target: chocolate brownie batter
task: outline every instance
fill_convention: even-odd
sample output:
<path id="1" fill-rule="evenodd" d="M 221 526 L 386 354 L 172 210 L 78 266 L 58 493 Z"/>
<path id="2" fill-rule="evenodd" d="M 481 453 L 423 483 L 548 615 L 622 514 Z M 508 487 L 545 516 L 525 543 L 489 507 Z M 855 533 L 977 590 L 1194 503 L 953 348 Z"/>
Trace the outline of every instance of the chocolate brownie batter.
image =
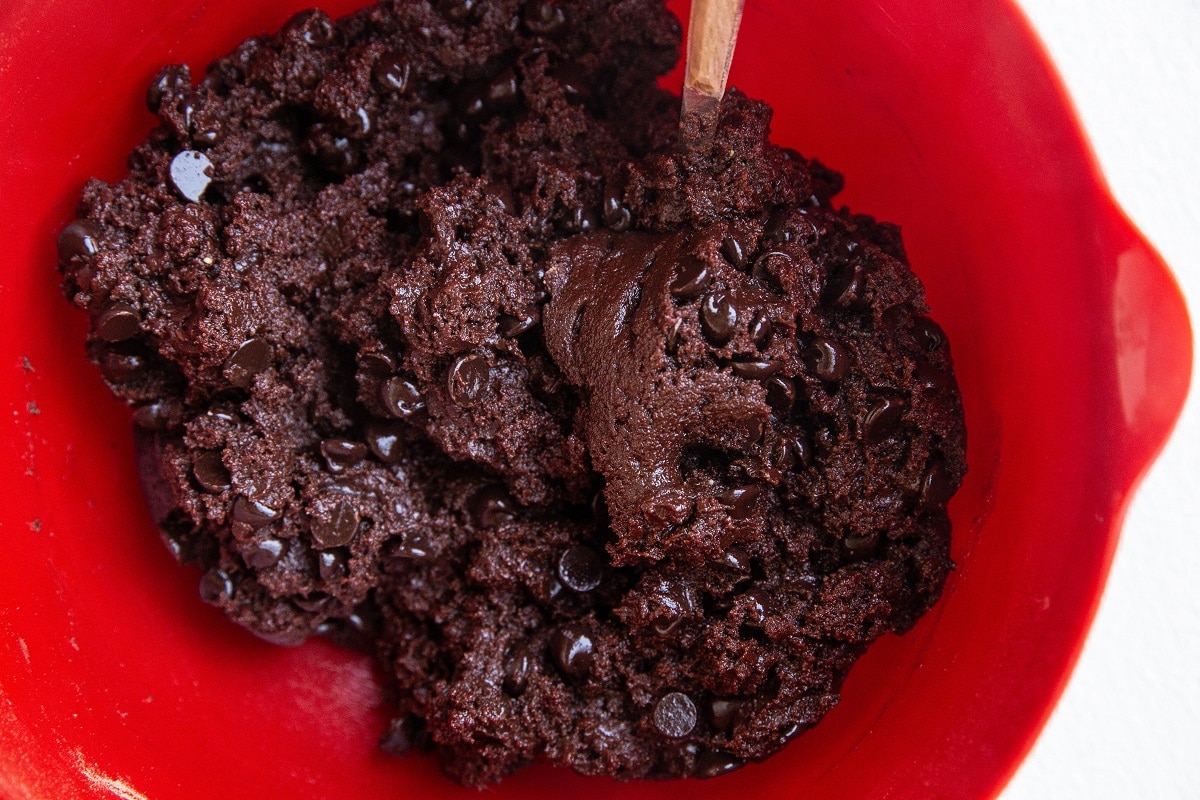
<path id="1" fill-rule="evenodd" d="M 378 654 L 393 677 L 395 719 L 380 742 L 391 753 L 434 747 L 455 780 L 483 786 L 538 758 L 617 778 L 715 777 L 772 754 L 834 706 L 844 674 L 875 637 L 908 628 L 936 600 L 950 566 L 947 503 L 965 473 L 963 416 L 944 334 L 930 318 L 894 227 L 832 205 L 841 179 L 817 163 L 768 143 L 769 108 L 731 91 L 710 150 L 678 151 L 678 101 L 655 84 L 676 60 L 680 26 L 656 0 L 389 2 L 334 21 L 317 11 L 297 15 L 276 35 L 249 39 L 194 84 L 187 66 L 164 68 L 146 98 L 161 123 L 129 157 L 130 177 L 113 186 L 93 180 L 58 243 L 65 294 L 93 320 L 87 349 L 115 394 L 133 406 L 139 472 L 150 510 L 177 558 L 201 567 L 200 596 L 265 639 L 290 646 L 318 633 Z"/>

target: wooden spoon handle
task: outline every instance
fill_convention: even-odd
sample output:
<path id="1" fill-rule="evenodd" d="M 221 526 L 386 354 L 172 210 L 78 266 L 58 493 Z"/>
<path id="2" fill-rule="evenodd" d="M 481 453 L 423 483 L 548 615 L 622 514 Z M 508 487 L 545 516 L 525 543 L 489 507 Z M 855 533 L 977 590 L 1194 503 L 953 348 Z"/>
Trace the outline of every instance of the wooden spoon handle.
<path id="1" fill-rule="evenodd" d="M 681 142 L 686 149 L 703 149 L 709 145 L 715 129 L 720 101 L 725 90 L 745 0 L 693 0 L 691 10 L 687 44 L 687 57 L 682 101 Z"/>

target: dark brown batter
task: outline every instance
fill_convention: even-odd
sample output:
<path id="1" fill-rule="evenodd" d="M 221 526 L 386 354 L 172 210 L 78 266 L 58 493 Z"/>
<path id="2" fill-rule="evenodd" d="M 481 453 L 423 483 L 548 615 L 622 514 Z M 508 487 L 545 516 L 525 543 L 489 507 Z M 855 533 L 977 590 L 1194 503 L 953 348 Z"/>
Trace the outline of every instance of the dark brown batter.
<path id="1" fill-rule="evenodd" d="M 186 66 L 164 68 L 146 97 L 162 124 L 129 156 L 130 178 L 112 186 L 93 180 L 58 243 L 66 293 L 94 322 L 88 350 L 114 392 L 135 407 L 138 467 L 150 509 L 179 559 L 202 567 L 201 597 L 268 640 L 295 645 L 317 632 L 379 654 L 394 677 L 395 721 L 380 742 L 389 753 L 434 746 L 454 779 L 482 786 L 537 758 L 619 778 L 714 777 L 771 754 L 833 707 L 848 667 L 879 634 L 907 629 L 936 599 L 949 568 L 947 503 L 965 472 L 963 418 L 944 334 L 930 319 L 894 227 L 833 207 L 839 176 L 767 140 L 769 109 L 734 92 L 726 99 L 711 151 L 680 155 L 674 142 L 679 102 L 654 84 L 677 58 L 679 24 L 655 0 L 459 2 L 386 2 L 335 22 L 317 11 L 298 15 L 275 36 L 249 39 L 194 86 Z"/>

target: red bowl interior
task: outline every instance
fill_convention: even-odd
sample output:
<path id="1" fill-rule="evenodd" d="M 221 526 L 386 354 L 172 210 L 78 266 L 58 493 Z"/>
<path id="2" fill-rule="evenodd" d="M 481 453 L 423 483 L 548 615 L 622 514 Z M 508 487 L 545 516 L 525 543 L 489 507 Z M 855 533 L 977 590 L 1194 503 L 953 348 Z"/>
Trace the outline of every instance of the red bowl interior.
<path id="1" fill-rule="evenodd" d="M 492 796 L 921 798 L 986 798 L 997 793 L 1027 751 L 1063 687 L 1095 609 L 1131 489 L 1161 447 L 1181 408 L 1191 369 L 1191 336 L 1181 296 L 1165 266 L 1114 205 L 1045 55 L 1020 15 L 1005 0 L 843 0 L 834 4 L 750 0 L 731 82 L 776 106 L 774 137 L 845 172 L 851 206 L 902 224 L 914 267 L 925 281 L 935 315 L 950 335 L 968 417 L 970 475 L 952 504 L 957 564 L 942 601 L 909 635 L 881 640 L 850 674 L 841 706 L 778 757 L 714 782 L 622 785 L 538 766 L 506 781 Z M 320 642 L 289 650 L 264 644 L 197 601 L 197 573 L 174 566 L 145 511 L 133 471 L 129 412 L 110 397 L 82 352 L 86 321 L 58 297 L 54 241 L 87 177 L 121 178 L 124 155 L 153 124 L 142 104 L 143 89 L 162 62 L 185 61 L 199 68 L 248 35 L 272 29 L 310 0 L 175 0 L 99 4 L 89 0 L 5 0 L 0 12 L 0 544 L 0 795 L 25 798 L 362 797 L 422 792 L 477 798 L 442 778 L 431 758 L 385 759 L 373 747 L 386 713 L 371 661 Z M 326 9 L 343 13 L 362 2 L 335 0 Z"/>

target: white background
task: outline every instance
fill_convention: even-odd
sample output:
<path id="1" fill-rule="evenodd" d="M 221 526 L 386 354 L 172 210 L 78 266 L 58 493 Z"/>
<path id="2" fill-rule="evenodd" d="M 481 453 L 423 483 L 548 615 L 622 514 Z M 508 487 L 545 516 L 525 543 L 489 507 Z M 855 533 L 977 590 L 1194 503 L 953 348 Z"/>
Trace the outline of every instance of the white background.
<path id="1" fill-rule="evenodd" d="M 1167 800 L 1200 798 L 1200 401 L 1194 380 L 1185 413 L 1171 441 L 1133 501 L 1097 619 L 1067 691 L 1033 751 L 1002 796 L 1003 800 Z M 1173 268 L 1187 298 L 1194 328 L 1200 327 L 1200 0 L 1018 0 L 1044 41 L 1063 76 L 1118 201 Z"/>

